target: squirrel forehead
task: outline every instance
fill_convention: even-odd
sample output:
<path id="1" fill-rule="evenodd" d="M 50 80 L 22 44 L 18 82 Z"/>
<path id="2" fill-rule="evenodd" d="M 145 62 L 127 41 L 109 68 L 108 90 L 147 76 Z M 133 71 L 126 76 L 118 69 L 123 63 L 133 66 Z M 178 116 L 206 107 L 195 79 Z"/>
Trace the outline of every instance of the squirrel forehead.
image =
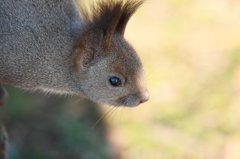
<path id="1" fill-rule="evenodd" d="M 112 40 L 111 49 L 110 51 L 113 56 L 112 57 L 113 59 L 112 68 L 116 71 L 122 74 L 123 75 L 131 74 L 131 76 L 138 76 L 141 74 L 143 74 L 143 71 L 142 64 L 136 52 L 132 47 L 123 37 L 119 36 L 120 37 L 115 36 Z"/>
<path id="2" fill-rule="evenodd" d="M 113 61 L 112 66 L 113 70 L 122 75 L 124 79 L 127 84 L 128 89 L 134 92 L 141 92 L 146 90 L 146 81 L 144 72 L 142 64 L 135 51 L 133 52 L 125 52 L 120 55 L 117 56 L 115 61 Z"/>

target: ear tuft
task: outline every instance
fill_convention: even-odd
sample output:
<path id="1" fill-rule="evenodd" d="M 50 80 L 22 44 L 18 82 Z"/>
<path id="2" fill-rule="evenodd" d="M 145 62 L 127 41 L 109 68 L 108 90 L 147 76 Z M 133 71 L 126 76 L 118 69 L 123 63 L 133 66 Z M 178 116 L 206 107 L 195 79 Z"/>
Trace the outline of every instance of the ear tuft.
<path id="1" fill-rule="evenodd" d="M 121 12 L 122 10 L 121 16 L 119 20 L 118 25 L 116 27 L 116 32 L 121 33 L 119 34 L 124 35 L 125 29 L 128 22 L 131 17 L 136 11 L 144 2 L 144 0 L 136 1 L 132 0 L 134 1 L 127 1 L 127 2 L 122 4 L 122 8 Z"/>
<path id="2" fill-rule="evenodd" d="M 98 29 L 103 31 L 103 35 L 104 37 L 102 42 L 103 48 L 103 54 L 105 55 L 108 53 L 111 40 L 112 36 L 114 33 L 118 33 L 123 36 L 125 31 L 126 26 L 128 22 L 131 17 L 136 11 L 144 2 L 146 0 L 125 0 L 121 1 L 117 0 L 99 0 L 99 2 L 93 4 L 89 9 L 91 13 L 86 10 L 88 9 L 83 9 L 83 7 L 80 8 L 81 13 L 83 17 L 87 23 L 86 27 L 87 31 L 92 30 Z"/>

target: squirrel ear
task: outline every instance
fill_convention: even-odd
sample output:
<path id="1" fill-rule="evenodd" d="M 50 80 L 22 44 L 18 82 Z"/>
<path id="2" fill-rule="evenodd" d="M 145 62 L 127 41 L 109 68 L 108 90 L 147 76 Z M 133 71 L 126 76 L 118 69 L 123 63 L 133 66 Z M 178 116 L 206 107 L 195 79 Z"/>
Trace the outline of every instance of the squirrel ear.
<path id="1" fill-rule="evenodd" d="M 101 53 L 100 49 L 102 45 L 103 33 L 99 30 L 91 30 L 87 32 L 82 37 L 75 50 L 73 54 L 74 62 L 74 66 L 76 69 L 77 70 L 86 68 L 95 63 L 101 55 Z"/>
<path id="2" fill-rule="evenodd" d="M 82 66 L 84 67 L 88 67 L 96 62 L 97 62 L 98 57 L 102 56 L 101 55 L 101 51 L 99 51 L 101 46 L 101 42 L 103 38 L 103 33 L 99 30 L 92 30 L 87 33 L 85 37 L 84 36 L 86 46 L 85 47 L 85 53 L 82 60 Z"/>
<path id="3" fill-rule="evenodd" d="M 86 32 L 82 37 L 75 50 L 73 54 L 74 56 L 74 66 L 77 70 L 86 68 L 95 63 L 99 60 L 99 57 L 107 55 L 109 51 L 110 42 L 111 40 L 111 36 L 107 34 L 108 35 L 104 35 L 104 31 L 103 31 L 99 29 L 93 29 L 91 30 Z"/>

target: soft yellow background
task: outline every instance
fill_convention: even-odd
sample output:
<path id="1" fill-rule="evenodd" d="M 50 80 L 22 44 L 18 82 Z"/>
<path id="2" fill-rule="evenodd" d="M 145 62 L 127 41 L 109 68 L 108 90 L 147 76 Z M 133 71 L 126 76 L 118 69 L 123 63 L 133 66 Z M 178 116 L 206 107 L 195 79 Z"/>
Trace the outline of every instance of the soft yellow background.
<path id="1" fill-rule="evenodd" d="M 240 0 L 148 0 L 132 18 L 128 24 L 125 36 L 138 52 L 143 62 L 145 69 L 151 98 L 149 102 L 136 108 L 119 108 L 110 113 L 107 117 L 109 124 L 111 124 L 111 130 L 109 130 L 109 137 L 114 144 L 117 145 L 116 149 L 121 155 L 123 159 L 240 159 Z"/>

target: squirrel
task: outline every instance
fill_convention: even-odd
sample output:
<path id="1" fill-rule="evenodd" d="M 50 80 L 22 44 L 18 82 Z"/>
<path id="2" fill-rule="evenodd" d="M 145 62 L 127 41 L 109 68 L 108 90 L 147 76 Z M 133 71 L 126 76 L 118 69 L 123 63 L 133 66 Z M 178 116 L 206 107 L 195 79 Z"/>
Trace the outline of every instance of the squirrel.
<path id="1" fill-rule="evenodd" d="M 134 107 L 149 100 L 149 93 L 146 86 L 145 76 L 142 64 L 136 52 L 133 48 L 124 38 L 124 34 L 126 26 L 130 18 L 135 12 L 144 2 L 144 0 L 129 0 L 123 1 L 115 0 L 100 0 L 90 5 L 89 10 L 82 6 L 78 6 L 74 0 L 23 0 L 19 1 L 11 0 L 1 0 L 0 5 L 0 91 L 1 89 L 0 98 L 4 98 L 6 93 L 1 86 L 1 84 L 10 84 L 20 88 L 32 90 L 40 89 L 49 92 L 64 94 L 76 94 L 97 102 L 115 106 L 121 106 Z"/>

